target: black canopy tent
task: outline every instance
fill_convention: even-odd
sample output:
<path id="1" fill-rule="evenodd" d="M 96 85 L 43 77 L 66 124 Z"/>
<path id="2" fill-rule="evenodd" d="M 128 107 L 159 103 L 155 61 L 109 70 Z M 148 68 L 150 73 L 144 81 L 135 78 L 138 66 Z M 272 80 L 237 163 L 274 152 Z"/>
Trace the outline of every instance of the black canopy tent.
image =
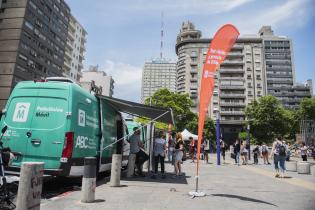
<path id="1" fill-rule="evenodd" d="M 160 122 L 174 125 L 173 113 L 171 108 L 164 108 L 152 106 L 150 106 L 138 103 L 120 99 L 115 98 L 101 95 L 96 95 L 96 97 L 106 101 L 111 105 L 117 110 L 125 113 L 140 117 L 144 117 Z"/>

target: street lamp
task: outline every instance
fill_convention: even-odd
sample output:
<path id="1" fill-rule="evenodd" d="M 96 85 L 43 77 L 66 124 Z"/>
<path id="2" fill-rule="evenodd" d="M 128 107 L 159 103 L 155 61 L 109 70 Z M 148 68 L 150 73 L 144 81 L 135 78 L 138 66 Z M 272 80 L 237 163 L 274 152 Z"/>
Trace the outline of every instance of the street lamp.
<path id="1" fill-rule="evenodd" d="M 248 153 L 248 157 L 249 161 L 251 158 L 251 154 L 250 156 L 251 151 L 250 146 L 250 124 L 247 125 L 248 137 L 248 143 L 247 141 L 248 145 L 248 151 L 249 149 Z"/>

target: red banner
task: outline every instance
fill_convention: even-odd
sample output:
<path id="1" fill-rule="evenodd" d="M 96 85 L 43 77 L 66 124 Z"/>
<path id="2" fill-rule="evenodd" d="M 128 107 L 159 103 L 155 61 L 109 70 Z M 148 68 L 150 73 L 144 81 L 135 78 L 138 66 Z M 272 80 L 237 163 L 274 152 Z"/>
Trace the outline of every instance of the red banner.
<path id="1" fill-rule="evenodd" d="M 198 134 L 197 167 L 197 178 L 199 174 L 199 169 L 200 149 L 205 118 L 206 113 L 208 110 L 210 100 L 213 94 L 214 86 L 214 79 L 215 71 L 219 68 L 221 63 L 222 63 L 234 44 L 236 40 L 239 35 L 239 31 L 234 26 L 230 24 L 226 24 L 219 29 L 216 33 L 210 44 L 209 50 L 208 50 L 206 58 L 203 69 L 203 74 L 202 74 L 199 104 L 199 111 L 198 130 Z"/>

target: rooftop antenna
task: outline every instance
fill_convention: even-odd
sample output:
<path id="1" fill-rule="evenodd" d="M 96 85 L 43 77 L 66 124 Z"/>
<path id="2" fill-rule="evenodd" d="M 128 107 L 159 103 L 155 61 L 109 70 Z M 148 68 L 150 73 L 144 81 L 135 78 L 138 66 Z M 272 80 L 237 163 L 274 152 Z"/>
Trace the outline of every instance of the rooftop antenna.
<path id="1" fill-rule="evenodd" d="M 163 57 L 163 42 L 164 30 L 164 26 L 163 17 L 164 15 L 162 11 L 161 16 L 161 36 L 160 51 L 160 57 L 161 61 Z"/>

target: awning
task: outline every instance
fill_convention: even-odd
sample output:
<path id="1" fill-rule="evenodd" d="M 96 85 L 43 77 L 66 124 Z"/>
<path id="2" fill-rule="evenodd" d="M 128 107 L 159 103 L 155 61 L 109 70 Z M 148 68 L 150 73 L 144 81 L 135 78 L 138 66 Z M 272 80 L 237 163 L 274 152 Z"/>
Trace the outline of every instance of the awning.
<path id="1" fill-rule="evenodd" d="M 106 96 L 101 95 L 97 95 L 95 96 L 107 102 L 114 108 L 118 111 L 133 115 L 133 116 L 144 117 L 160 122 L 168 124 L 172 124 L 174 125 L 173 113 L 171 108 L 164 108 L 152 106 L 150 106 L 138 103 L 124 100 Z"/>
<path id="2" fill-rule="evenodd" d="M 181 132 L 183 140 L 189 140 L 189 137 L 191 137 L 195 140 L 198 140 L 198 136 L 194 134 L 193 134 L 186 129 L 183 129 L 185 130 Z"/>

